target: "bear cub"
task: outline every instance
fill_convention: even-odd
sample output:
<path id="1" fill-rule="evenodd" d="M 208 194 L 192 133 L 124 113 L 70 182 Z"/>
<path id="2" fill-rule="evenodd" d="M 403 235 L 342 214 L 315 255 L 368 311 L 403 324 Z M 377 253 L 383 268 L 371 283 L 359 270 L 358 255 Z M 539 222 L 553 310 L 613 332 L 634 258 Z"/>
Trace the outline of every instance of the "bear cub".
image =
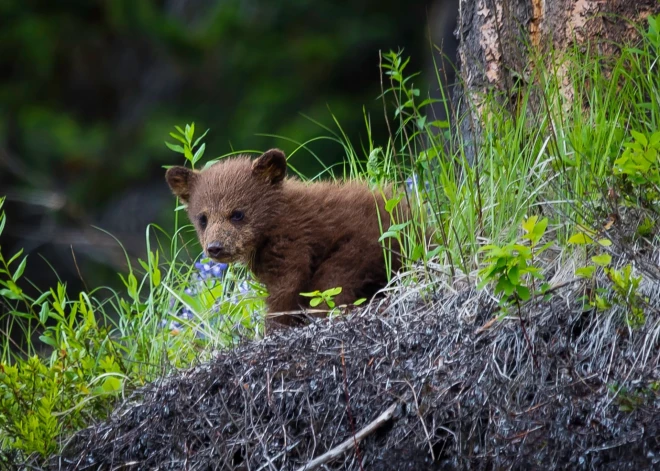
<path id="1" fill-rule="evenodd" d="M 391 224 L 382 193 L 370 191 L 366 184 L 354 182 L 337 183 L 325 182 L 307 183 L 291 178 L 285 178 L 287 164 L 285 155 L 281 150 L 271 149 L 255 160 L 242 156 L 221 161 L 200 172 L 181 167 L 167 169 L 166 179 L 174 194 L 186 204 L 189 218 L 195 226 L 200 243 L 209 257 L 218 262 L 241 262 L 247 265 L 257 280 L 265 285 L 269 294 L 267 300 L 268 312 L 267 329 L 300 324 L 300 318 L 290 312 L 309 307 L 309 298 L 301 297 L 299 293 L 341 287 L 343 291 L 334 298 L 337 305 L 347 304 L 361 298 L 370 298 L 387 283 L 385 255 L 379 239 L 382 227 L 385 231 Z M 395 272 L 400 268 L 399 247 L 392 244 L 390 269 Z"/>

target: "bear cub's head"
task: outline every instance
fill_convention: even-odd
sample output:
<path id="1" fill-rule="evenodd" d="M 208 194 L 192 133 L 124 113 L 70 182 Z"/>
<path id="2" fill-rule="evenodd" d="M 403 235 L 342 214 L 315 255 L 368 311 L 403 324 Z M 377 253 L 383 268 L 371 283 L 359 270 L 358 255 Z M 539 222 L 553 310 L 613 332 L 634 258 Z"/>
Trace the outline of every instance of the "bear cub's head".
<path id="1" fill-rule="evenodd" d="M 238 262 L 248 263 L 269 232 L 269 228 L 279 220 L 282 209 L 282 188 L 287 166 L 285 154 L 281 150 L 271 149 L 253 161 L 246 155 L 221 161 L 202 171 L 195 171 L 182 167 L 170 167 L 166 173 L 166 179 L 171 189 L 187 206 L 188 216 L 195 227 L 201 245 L 209 257 L 216 261 L 225 263 Z"/>

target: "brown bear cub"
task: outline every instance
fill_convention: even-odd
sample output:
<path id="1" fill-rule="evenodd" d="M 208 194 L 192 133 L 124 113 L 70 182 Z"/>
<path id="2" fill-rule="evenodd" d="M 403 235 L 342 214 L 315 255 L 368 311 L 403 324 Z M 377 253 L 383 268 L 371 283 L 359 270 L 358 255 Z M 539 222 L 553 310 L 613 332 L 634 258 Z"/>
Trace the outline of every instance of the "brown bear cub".
<path id="1" fill-rule="evenodd" d="M 210 258 L 219 262 L 244 262 L 269 292 L 267 303 L 269 315 L 266 329 L 299 324 L 299 317 L 288 313 L 309 307 L 309 298 L 301 297 L 299 293 L 341 287 L 343 291 L 334 298 L 337 305 L 347 304 L 361 298 L 370 298 L 387 283 L 385 256 L 380 241 L 381 227 L 385 230 L 391 225 L 382 194 L 372 192 L 364 183 L 348 182 L 341 184 L 326 182 L 308 183 L 285 177 L 287 164 L 284 152 L 273 148 L 255 160 L 242 156 L 219 162 L 200 172 L 181 167 L 171 167 L 166 174 L 166 179 L 174 194 L 187 204 L 187 212 L 197 231 L 200 243 Z M 391 270 L 396 271 L 400 266 L 398 245 L 391 250 Z"/>

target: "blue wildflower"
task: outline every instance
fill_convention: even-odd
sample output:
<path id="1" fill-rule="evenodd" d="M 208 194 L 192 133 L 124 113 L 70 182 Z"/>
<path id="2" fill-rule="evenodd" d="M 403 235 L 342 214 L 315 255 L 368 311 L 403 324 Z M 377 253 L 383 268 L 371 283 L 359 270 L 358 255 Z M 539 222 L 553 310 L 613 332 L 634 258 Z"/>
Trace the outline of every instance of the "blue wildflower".
<path id="1" fill-rule="evenodd" d="M 194 263 L 195 272 L 192 275 L 189 281 L 189 285 L 184 289 L 184 293 L 188 296 L 196 296 L 203 290 L 211 287 L 223 279 L 228 267 L 227 263 L 221 263 L 208 259 L 202 259 Z M 194 317 L 194 313 L 187 306 L 182 306 L 174 315 L 182 321 L 192 321 Z M 172 331 L 172 333 L 177 334 L 185 327 L 180 321 L 176 320 L 169 321 L 163 320 L 162 326 Z M 220 302 L 218 301 L 211 309 L 216 312 L 219 311 Z M 170 308 L 175 309 L 176 301 L 173 297 L 170 301 Z M 196 337 L 203 337 L 202 332 L 197 332 Z"/>
<path id="2" fill-rule="evenodd" d="M 413 174 L 412 176 L 407 178 L 405 182 L 407 188 L 409 193 L 413 191 L 413 189 L 418 188 L 419 186 L 419 179 L 417 175 L 418 174 Z M 430 182 L 428 181 L 424 181 L 424 190 L 422 191 L 429 191 L 430 189 Z"/>
<path id="3" fill-rule="evenodd" d="M 227 270 L 228 266 L 226 263 L 215 262 L 209 259 L 205 259 L 195 263 L 195 269 L 196 268 L 201 279 L 205 280 L 213 278 L 217 279 L 221 279 L 224 275 Z"/>

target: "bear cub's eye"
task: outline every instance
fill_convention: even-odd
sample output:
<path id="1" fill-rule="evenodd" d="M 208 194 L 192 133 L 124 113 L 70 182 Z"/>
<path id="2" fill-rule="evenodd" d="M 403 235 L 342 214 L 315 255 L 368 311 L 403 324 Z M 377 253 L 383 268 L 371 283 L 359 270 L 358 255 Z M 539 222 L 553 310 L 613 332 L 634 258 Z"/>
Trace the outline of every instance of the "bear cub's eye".
<path id="1" fill-rule="evenodd" d="M 204 214 L 202 214 L 198 216 L 198 221 L 199 225 L 202 230 L 206 229 L 208 221 L 207 216 Z"/>
<path id="2" fill-rule="evenodd" d="M 242 211 L 236 210 L 232 212 L 230 216 L 230 220 L 233 222 L 239 222 L 244 219 L 244 214 Z"/>

